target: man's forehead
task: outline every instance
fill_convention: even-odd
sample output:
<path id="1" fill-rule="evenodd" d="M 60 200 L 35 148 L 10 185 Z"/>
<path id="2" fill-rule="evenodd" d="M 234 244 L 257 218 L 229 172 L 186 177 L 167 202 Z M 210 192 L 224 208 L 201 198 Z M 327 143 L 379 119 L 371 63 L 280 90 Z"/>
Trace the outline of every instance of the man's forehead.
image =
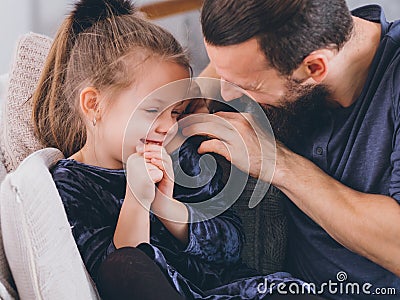
<path id="1" fill-rule="evenodd" d="M 267 60 L 263 52 L 262 52 L 256 39 L 254 38 L 240 44 L 225 46 L 216 46 L 205 44 L 212 64 L 219 75 L 230 77 L 229 75 L 234 76 L 248 73 L 259 72 L 269 68 Z"/>

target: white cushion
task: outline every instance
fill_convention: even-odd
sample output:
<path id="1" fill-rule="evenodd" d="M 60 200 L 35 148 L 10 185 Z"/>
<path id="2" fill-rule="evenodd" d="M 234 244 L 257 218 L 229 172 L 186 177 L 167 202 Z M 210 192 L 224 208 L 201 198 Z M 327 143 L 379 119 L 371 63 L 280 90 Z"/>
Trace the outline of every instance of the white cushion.
<path id="1" fill-rule="evenodd" d="M 1 248 L 0 255 L 0 299 L 5 300 L 11 300 L 18 299 L 18 297 L 14 281 L 10 272 L 10 271 L 5 255 L 3 247 L 3 241 L 1 235 L 0 236 L 0 250 Z"/>
<path id="2" fill-rule="evenodd" d="M 0 233 L 0 299 L 5 300 L 11 300 L 18 299 L 18 297 L 15 285 L 5 254 L 4 250 L 2 237 Z"/>
<path id="3" fill-rule="evenodd" d="M 7 175 L 1 186 L 0 203 L 0 210 L 1 230 L 3 235 L 5 252 L 21 299 L 79 299 L 86 300 L 99 298 L 91 280 L 85 268 L 74 240 L 67 217 L 56 187 L 49 171 L 49 167 L 64 156 L 58 149 L 46 148 L 33 153 L 23 161 L 15 171 Z"/>
<path id="4" fill-rule="evenodd" d="M 6 175 L 6 170 L 4 165 L 2 161 L 2 155 L 0 152 L 0 185 L 1 183 L 4 179 Z"/>
<path id="5" fill-rule="evenodd" d="M 0 299 L 5 300 L 9 300 L 18 299 L 17 293 L 13 279 L 5 256 L 2 237 L 0 232 Z M 4 164 L 4 159 L 3 154 L 0 150 L 0 184 L 2 183 L 7 173 Z M 0 125 L 0 136 L 1 138 L 3 130 L 3 126 Z M 2 112 L 0 108 L 0 124 L 2 124 L 1 122 Z M 0 107 L 4 107 L 4 103 L 0 103 Z"/>
<path id="6" fill-rule="evenodd" d="M 4 159 L 2 151 L 0 151 L 0 185 L 6 175 L 7 172 L 4 163 Z M 0 110 L 0 137 L 2 137 L 3 127 L 1 126 L 2 122 L 1 123 L 2 114 Z M 1 103 L 0 102 L 0 107 L 2 107 Z"/>

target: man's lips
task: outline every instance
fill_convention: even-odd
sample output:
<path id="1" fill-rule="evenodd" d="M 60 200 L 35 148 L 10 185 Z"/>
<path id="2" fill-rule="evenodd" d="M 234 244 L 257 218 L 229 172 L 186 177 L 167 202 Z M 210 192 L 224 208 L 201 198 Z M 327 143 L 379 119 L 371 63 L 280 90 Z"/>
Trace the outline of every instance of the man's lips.
<path id="1" fill-rule="evenodd" d="M 161 146 L 163 145 L 163 141 L 158 141 L 146 139 L 140 139 L 140 141 L 144 144 L 153 144 Z"/>

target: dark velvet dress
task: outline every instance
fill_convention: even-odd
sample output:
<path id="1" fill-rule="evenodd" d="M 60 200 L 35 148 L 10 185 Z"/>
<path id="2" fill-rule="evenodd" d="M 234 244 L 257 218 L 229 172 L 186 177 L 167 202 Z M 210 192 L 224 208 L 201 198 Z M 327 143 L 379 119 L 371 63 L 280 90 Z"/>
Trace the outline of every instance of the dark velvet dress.
<path id="1" fill-rule="evenodd" d="M 153 250 L 152 258 L 161 269 L 178 292 L 187 299 L 266 299 L 280 282 L 303 284 L 300 280 L 294 279 L 287 273 L 277 273 L 265 276 L 257 276 L 257 272 L 241 262 L 240 255 L 244 238 L 241 228 L 241 220 L 229 208 L 226 212 L 210 220 L 189 224 L 189 242 L 185 246 L 173 236 L 156 216 L 150 213 L 151 228 L 150 245 Z M 126 179 L 124 170 L 112 170 L 83 164 L 73 160 L 63 159 L 50 170 L 65 207 L 72 231 L 85 265 L 95 282 L 99 265 L 114 250 L 113 237 L 121 207 L 125 197 Z M 221 170 L 218 165 L 216 172 L 208 183 L 197 188 L 187 188 L 177 185 L 174 189 L 174 198 L 185 203 L 203 201 L 214 196 L 222 189 Z M 200 174 L 199 156 L 197 149 L 203 138 L 193 136 L 171 155 L 175 170 L 179 164 L 184 172 L 191 176 Z M 188 207 L 190 219 L 199 213 Z M 265 290 L 265 283 L 274 284 L 273 288 Z M 261 292 L 256 289 L 261 283 L 263 288 Z"/>

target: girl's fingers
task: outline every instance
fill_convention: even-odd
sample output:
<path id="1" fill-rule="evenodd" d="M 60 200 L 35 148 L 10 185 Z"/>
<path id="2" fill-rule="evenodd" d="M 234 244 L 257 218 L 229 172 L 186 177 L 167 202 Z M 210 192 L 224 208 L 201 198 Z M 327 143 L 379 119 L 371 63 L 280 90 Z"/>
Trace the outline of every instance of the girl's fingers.
<path id="1" fill-rule="evenodd" d="M 137 146 L 136 151 L 137 149 L 137 154 L 143 156 L 146 162 L 151 164 L 158 168 L 158 169 L 163 171 L 165 173 L 169 173 L 172 168 L 172 162 L 170 157 L 166 151 L 165 148 L 159 145 L 151 144 L 146 144 L 148 145 L 143 145 Z"/>
<path id="2" fill-rule="evenodd" d="M 157 152 L 145 152 L 143 155 L 145 159 L 150 159 L 154 158 L 162 160 L 163 158 L 162 159 L 162 154 Z"/>
<path id="3" fill-rule="evenodd" d="M 156 158 L 152 158 L 150 162 L 152 164 L 159 168 L 160 170 L 165 171 L 165 169 L 164 162 L 161 160 Z"/>
<path id="4" fill-rule="evenodd" d="M 165 152 L 155 151 L 147 151 L 143 153 L 143 157 L 146 159 L 150 159 L 154 158 L 162 160 L 166 163 L 170 160 L 170 156 Z"/>
<path id="5" fill-rule="evenodd" d="M 164 176 L 164 174 L 162 170 L 161 170 L 157 167 L 150 163 L 148 166 L 148 173 L 151 179 L 154 183 L 157 183 L 161 181 Z"/>
<path id="6" fill-rule="evenodd" d="M 169 168 L 166 166 L 164 161 L 157 159 L 152 159 L 151 161 L 151 165 L 152 164 L 160 170 L 163 174 L 163 179 L 172 181 L 173 182 L 174 180 L 173 173 L 168 173 L 170 172 L 166 169 Z"/>

